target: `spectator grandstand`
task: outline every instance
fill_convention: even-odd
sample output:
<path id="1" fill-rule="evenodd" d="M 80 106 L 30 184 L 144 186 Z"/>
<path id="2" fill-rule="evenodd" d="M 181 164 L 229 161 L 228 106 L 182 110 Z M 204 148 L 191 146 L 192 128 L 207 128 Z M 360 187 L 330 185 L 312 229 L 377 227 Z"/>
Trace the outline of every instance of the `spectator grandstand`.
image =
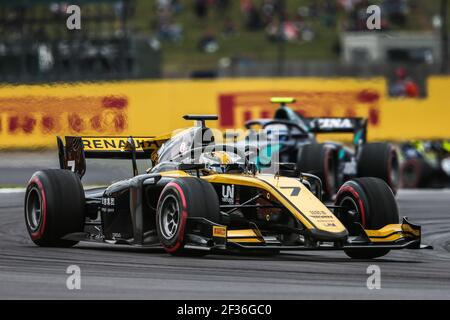
<path id="1" fill-rule="evenodd" d="M 77 79 L 76 69 L 80 68 L 84 77 L 98 79 L 154 77 L 188 77 L 194 74 L 201 74 L 230 76 L 239 75 L 292 75 L 293 70 L 299 75 L 318 75 L 338 73 L 345 75 L 377 75 L 384 68 L 367 66 L 365 70 L 341 65 L 343 48 L 341 39 L 346 32 L 366 32 L 367 5 L 378 4 L 382 10 L 382 34 L 400 31 L 409 32 L 427 31 L 438 35 L 442 24 L 442 2 L 448 7 L 447 1 L 389 0 L 370 1 L 366 0 L 241 0 L 237 1 L 225 0 L 124 0 L 118 1 L 93 0 L 71 1 L 80 4 L 82 11 L 82 30 L 76 31 L 63 30 L 60 26 L 65 24 L 67 1 L 45 0 L 32 1 L 24 0 L 2 1 L 0 8 L 0 65 L 3 81 L 13 80 L 18 73 L 23 81 L 37 79 L 44 74 L 47 80 L 52 68 L 59 68 L 58 75 L 51 76 L 56 80 Z M 21 61 L 19 70 L 8 70 L 13 59 Z M 432 73 L 440 69 L 435 65 L 429 67 Z M 13 49 L 26 44 L 27 50 Z M 22 56 L 14 55 L 15 51 L 22 51 Z M 434 60 L 440 62 L 440 56 Z M 281 63 L 286 67 L 280 68 Z"/>

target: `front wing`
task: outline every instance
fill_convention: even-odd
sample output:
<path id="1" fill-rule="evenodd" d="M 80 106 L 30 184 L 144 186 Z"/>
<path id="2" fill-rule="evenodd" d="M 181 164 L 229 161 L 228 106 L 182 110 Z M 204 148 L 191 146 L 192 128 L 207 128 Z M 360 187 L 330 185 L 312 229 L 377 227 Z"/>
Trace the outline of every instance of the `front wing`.
<path id="1" fill-rule="evenodd" d="M 211 240 L 201 243 L 196 242 L 194 237 L 189 238 L 195 241 L 188 241 L 187 247 L 206 250 L 294 250 L 306 250 L 310 251 L 319 250 L 363 250 L 378 249 L 382 248 L 391 250 L 400 249 L 432 249 L 431 246 L 421 244 L 421 227 L 412 223 L 405 217 L 401 224 L 391 224 L 377 230 L 368 230 L 360 226 L 361 232 L 360 236 L 350 237 L 344 242 L 305 241 L 302 245 L 283 245 L 274 237 L 264 237 L 255 225 L 253 229 L 227 230 L 226 226 L 222 226 L 211 223 L 207 219 L 202 219 L 202 226 L 209 225 L 209 233 Z"/>
<path id="2" fill-rule="evenodd" d="M 255 224 L 251 229 L 228 230 L 226 226 L 214 223 L 204 218 L 196 217 L 188 218 L 185 243 L 185 248 L 190 249 L 213 251 L 249 251 L 280 250 L 284 251 L 291 250 L 299 251 L 338 250 L 376 250 L 382 248 L 391 250 L 402 249 L 432 249 L 431 246 L 421 244 L 421 227 L 411 223 L 404 217 L 401 224 L 390 224 L 378 230 L 370 230 L 364 229 L 360 225 L 361 235 L 356 237 L 349 237 L 344 241 L 327 242 L 321 241 L 305 241 L 302 243 L 291 245 L 282 244 L 276 237 L 263 235 Z M 95 232 L 81 232 L 66 235 L 63 239 L 79 241 L 99 242 L 103 242 L 128 245 L 136 245 L 133 241 L 121 240 L 108 241 L 103 238 L 101 234 L 95 234 Z M 154 247 L 160 245 L 157 237 L 153 237 L 154 241 L 146 242 L 137 246 L 141 247 Z"/>

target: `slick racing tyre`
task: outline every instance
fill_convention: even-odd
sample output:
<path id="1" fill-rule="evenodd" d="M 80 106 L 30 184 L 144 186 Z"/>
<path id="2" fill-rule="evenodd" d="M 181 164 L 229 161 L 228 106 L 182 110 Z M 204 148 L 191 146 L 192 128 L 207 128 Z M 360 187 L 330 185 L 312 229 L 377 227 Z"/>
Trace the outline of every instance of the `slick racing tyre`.
<path id="1" fill-rule="evenodd" d="M 85 218 L 85 197 L 83 188 L 79 177 L 74 173 L 68 170 L 54 169 L 47 169 L 35 173 L 31 178 L 26 188 L 24 208 L 26 226 L 29 234 L 33 242 L 40 246 L 69 247 L 78 243 L 77 241 L 63 240 L 61 238 L 68 234 L 83 231 Z"/>
<path id="2" fill-rule="evenodd" d="M 347 229 L 350 236 L 358 236 L 360 231 L 354 222 L 361 224 L 365 229 L 374 230 L 380 229 L 389 224 L 397 224 L 399 220 L 398 208 L 393 194 L 389 186 L 382 180 L 378 178 L 369 177 L 367 178 L 356 178 L 348 181 L 342 185 L 337 194 L 335 204 L 346 209 L 346 213 L 340 216 L 341 221 Z M 362 249 L 356 250 L 344 250 L 349 257 L 356 259 L 370 259 L 386 255 L 389 251 L 389 249 L 380 248 L 367 250 Z"/>
<path id="3" fill-rule="evenodd" d="M 395 149 L 390 143 L 369 143 L 362 146 L 362 149 L 357 162 L 357 169 L 358 177 L 376 177 L 385 181 L 396 195 L 399 185 L 399 163 L 397 151 Z"/>
<path id="4" fill-rule="evenodd" d="M 426 161 L 422 159 L 415 158 L 413 159 L 409 159 L 404 162 L 401 167 L 401 183 L 403 188 L 425 188 L 429 186 L 431 179 L 433 175 L 433 169 Z"/>
<path id="5" fill-rule="evenodd" d="M 332 199 L 336 192 L 338 183 L 337 180 L 337 159 L 335 150 L 324 144 L 310 144 L 302 147 L 299 150 L 297 162 L 297 168 L 302 172 L 313 174 L 319 177 L 322 182 L 324 200 Z"/>
<path id="6" fill-rule="evenodd" d="M 185 249 L 186 237 L 186 229 L 188 217 L 203 217 L 213 222 L 220 223 L 220 213 L 219 200 L 216 192 L 213 186 L 208 182 L 199 178 L 192 177 L 175 179 L 167 184 L 161 193 L 158 203 L 156 217 L 156 227 L 159 240 L 166 251 L 174 255 L 193 255 L 195 256 L 207 254 L 207 250 L 199 250 Z"/>

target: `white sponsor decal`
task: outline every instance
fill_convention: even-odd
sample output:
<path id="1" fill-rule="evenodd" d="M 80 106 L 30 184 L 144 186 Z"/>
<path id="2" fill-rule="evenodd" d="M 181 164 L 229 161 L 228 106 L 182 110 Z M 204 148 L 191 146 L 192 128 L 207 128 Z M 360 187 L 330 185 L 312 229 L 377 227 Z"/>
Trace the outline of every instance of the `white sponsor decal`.
<path id="1" fill-rule="evenodd" d="M 121 233 L 112 233 L 112 239 L 118 239 L 122 238 L 122 237 Z"/>
<path id="2" fill-rule="evenodd" d="M 330 118 L 323 118 L 321 119 L 317 119 L 318 127 L 321 129 L 331 129 L 335 128 L 344 129 L 349 129 L 354 128 L 350 119 Z"/>
<path id="3" fill-rule="evenodd" d="M 222 185 L 222 202 L 228 203 L 230 204 L 234 204 L 234 185 Z"/>
<path id="4" fill-rule="evenodd" d="M 188 150 L 188 146 L 187 146 L 186 142 L 182 142 L 180 145 L 180 153 L 183 153 L 187 151 Z"/>
<path id="5" fill-rule="evenodd" d="M 356 174 L 357 170 L 357 165 L 356 161 L 352 160 L 354 161 L 344 163 L 343 172 L 343 174 L 347 175 L 351 175 Z"/>
<path id="6" fill-rule="evenodd" d="M 109 197 L 104 197 L 106 198 L 102 198 L 102 205 L 107 206 L 115 206 L 115 198 Z"/>

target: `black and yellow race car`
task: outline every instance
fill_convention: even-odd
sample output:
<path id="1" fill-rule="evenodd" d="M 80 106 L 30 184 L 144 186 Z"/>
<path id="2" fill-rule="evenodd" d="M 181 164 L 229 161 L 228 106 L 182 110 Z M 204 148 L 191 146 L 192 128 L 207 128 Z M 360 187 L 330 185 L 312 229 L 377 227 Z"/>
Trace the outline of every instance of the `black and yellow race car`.
<path id="1" fill-rule="evenodd" d="M 218 118 L 215 116 L 185 116 L 189 120 L 196 120 L 196 125 L 170 136 L 151 137 L 65 137 L 65 141 L 58 138 L 60 169 L 39 170 L 31 178 L 26 189 L 24 210 L 27 229 L 33 242 L 39 246 L 70 247 L 81 241 L 88 241 L 144 247 L 162 247 L 173 255 L 203 255 L 211 252 L 249 250 L 278 252 L 282 250 L 341 250 L 353 258 L 373 258 L 382 256 L 395 249 L 417 249 L 427 247 L 421 244 L 421 228 L 404 218 L 400 224 L 397 206 L 392 191 L 384 181 L 376 178 L 359 178 L 348 181 L 339 189 L 335 204 L 326 206 L 321 200 L 321 180 L 312 174 L 298 174 L 293 164 L 280 163 L 278 172 L 271 174 L 260 173 L 255 165 L 249 162 L 247 154 L 234 146 L 219 144 L 204 121 Z M 81 180 L 86 171 L 87 158 L 107 158 L 130 159 L 133 166 L 133 176 L 105 187 L 84 190 Z M 151 159 L 154 165 L 143 174 L 138 173 L 135 159 Z"/>

